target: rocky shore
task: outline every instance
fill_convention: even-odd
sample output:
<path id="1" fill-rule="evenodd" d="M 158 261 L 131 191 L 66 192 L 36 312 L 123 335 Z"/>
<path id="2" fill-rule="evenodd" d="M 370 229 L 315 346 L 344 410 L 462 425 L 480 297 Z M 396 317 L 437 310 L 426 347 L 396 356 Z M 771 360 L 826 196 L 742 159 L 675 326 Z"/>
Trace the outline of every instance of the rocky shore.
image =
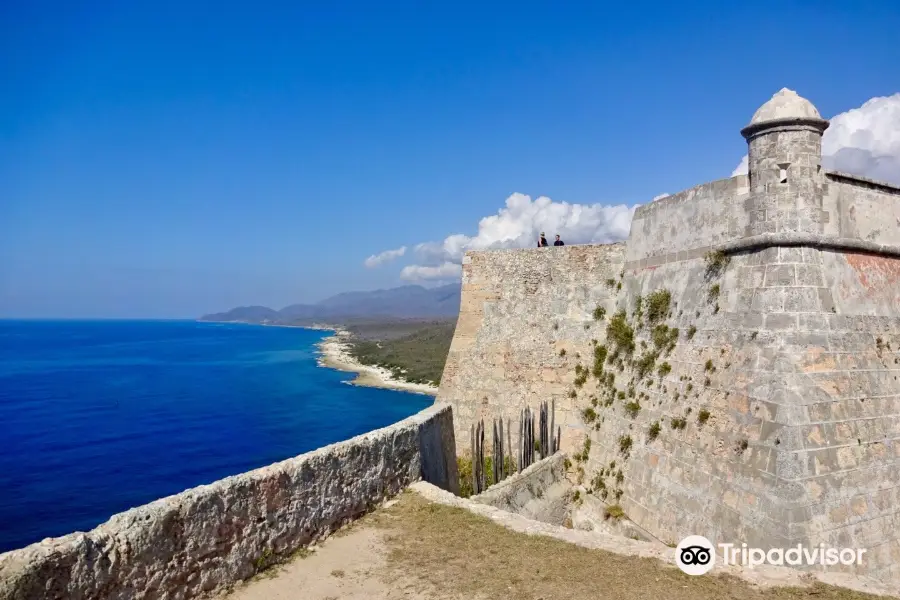
<path id="1" fill-rule="evenodd" d="M 324 367 L 331 368 L 342 371 L 358 373 L 357 377 L 349 383 L 355 385 L 399 390 L 430 395 L 436 395 L 438 390 L 437 386 L 408 382 L 394 377 L 392 372 L 384 368 L 366 365 L 359 362 L 350 352 L 350 341 L 352 334 L 345 330 L 336 327 L 334 335 L 327 337 L 318 343 L 319 352 L 318 365 Z"/>

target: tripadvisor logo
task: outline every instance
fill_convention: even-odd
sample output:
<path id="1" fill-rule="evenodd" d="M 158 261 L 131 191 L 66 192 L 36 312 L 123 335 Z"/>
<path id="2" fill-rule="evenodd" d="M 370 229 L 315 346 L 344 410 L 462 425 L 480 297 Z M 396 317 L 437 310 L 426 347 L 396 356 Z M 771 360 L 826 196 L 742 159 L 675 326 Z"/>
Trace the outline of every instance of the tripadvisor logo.
<path id="1" fill-rule="evenodd" d="M 689 575 L 703 575 L 710 571 L 714 566 L 716 557 L 713 544 L 709 540 L 702 536 L 693 535 L 685 538 L 680 542 L 676 548 L 675 555 L 677 566 L 684 572 Z"/>
<path id="2" fill-rule="evenodd" d="M 790 548 L 772 548 L 767 551 L 759 548 L 751 548 L 744 544 L 721 543 L 719 547 L 723 565 L 740 565 L 751 569 L 766 564 L 780 566 L 786 565 L 795 566 L 805 565 L 834 566 L 839 564 L 844 566 L 861 565 L 867 549 L 843 548 L 830 548 L 820 543 L 818 547 L 806 547 L 801 544 Z M 714 567 L 717 558 L 714 544 L 704 537 L 694 535 L 684 538 L 676 547 L 675 560 L 678 567 L 688 575 L 702 575 L 708 572 Z"/>

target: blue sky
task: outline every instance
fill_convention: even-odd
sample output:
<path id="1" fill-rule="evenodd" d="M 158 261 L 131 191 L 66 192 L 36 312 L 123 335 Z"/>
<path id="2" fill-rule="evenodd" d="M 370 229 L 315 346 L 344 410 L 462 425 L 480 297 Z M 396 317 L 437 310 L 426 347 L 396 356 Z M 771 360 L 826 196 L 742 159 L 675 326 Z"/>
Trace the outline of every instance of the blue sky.
<path id="1" fill-rule="evenodd" d="M 900 93 L 900 2 L 853 2 L 819 0 L 766 2 L 494 3 L 332 2 L 238 3 L 166 2 L 52 3 L 0 2 L 0 317 L 188 317 L 245 304 L 281 305 L 318 300 L 335 292 L 401 285 L 401 267 L 413 261 L 412 252 L 378 268 L 364 267 L 366 257 L 385 250 L 479 233 L 479 219 L 496 214 L 514 192 L 576 204 L 631 205 L 730 174 L 747 149 L 739 131 L 759 105 L 785 85 L 813 101 L 826 118 L 860 106 L 870 98 Z"/>

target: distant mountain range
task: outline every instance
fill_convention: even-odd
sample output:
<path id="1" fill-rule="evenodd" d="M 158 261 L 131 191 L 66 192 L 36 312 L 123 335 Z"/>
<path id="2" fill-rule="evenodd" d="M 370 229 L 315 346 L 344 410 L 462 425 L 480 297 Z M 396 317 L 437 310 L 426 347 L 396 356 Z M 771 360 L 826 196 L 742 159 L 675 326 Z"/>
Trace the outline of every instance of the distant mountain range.
<path id="1" fill-rule="evenodd" d="M 204 315 L 199 320 L 206 321 L 285 324 L 303 324 L 319 322 L 335 322 L 349 319 L 370 318 L 392 318 L 409 319 L 454 317 L 458 315 L 460 303 L 460 283 L 433 288 L 411 285 L 390 289 L 365 292 L 346 292 L 331 297 L 314 304 L 295 304 L 276 310 L 262 306 L 237 307 L 226 312 Z"/>

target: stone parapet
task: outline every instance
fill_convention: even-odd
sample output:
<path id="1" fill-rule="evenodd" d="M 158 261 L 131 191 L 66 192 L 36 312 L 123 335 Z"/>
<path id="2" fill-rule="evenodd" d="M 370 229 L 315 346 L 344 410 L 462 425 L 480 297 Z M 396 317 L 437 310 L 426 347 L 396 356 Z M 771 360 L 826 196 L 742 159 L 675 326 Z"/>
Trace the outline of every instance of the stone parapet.
<path id="1" fill-rule="evenodd" d="M 92 531 L 46 540 L 0 556 L 0 600 L 133 600 L 162 600 L 191 598 L 245 579 L 366 513 L 413 482 L 423 480 L 456 493 L 458 489 L 451 407 L 445 405 L 435 405 L 402 422 L 268 466 L 192 489 L 119 514 Z"/>

